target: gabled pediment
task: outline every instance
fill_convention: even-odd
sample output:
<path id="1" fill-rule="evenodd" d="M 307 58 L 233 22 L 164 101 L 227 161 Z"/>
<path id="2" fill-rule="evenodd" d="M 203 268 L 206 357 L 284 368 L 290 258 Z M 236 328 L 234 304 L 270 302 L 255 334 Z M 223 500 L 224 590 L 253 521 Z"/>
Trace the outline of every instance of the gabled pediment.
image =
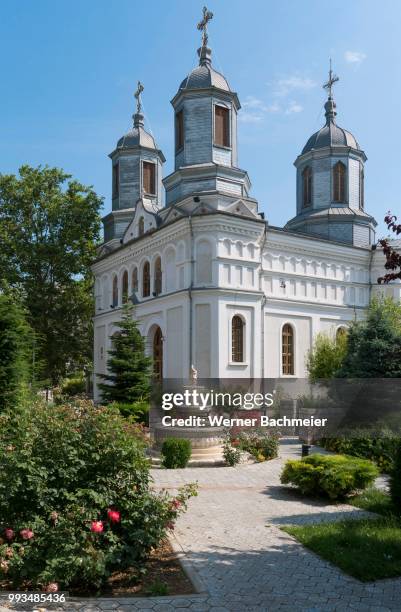
<path id="1" fill-rule="evenodd" d="M 171 206 L 168 211 L 166 215 L 163 218 L 163 224 L 166 224 L 176 220 L 180 218 L 186 217 L 188 216 L 185 211 L 182 210 L 182 209 L 175 206 Z"/>
<path id="2" fill-rule="evenodd" d="M 255 218 L 260 218 L 259 214 L 255 211 L 251 209 L 246 202 L 242 199 L 238 199 L 231 204 L 227 207 L 226 211 L 230 213 L 247 217 Z"/>
<path id="3" fill-rule="evenodd" d="M 153 207 L 151 203 L 143 199 L 139 199 L 136 204 L 136 209 L 133 218 L 128 225 L 124 233 L 122 240 L 123 244 L 142 235 L 148 231 L 156 229 L 158 225 L 158 219 L 157 208 Z"/>

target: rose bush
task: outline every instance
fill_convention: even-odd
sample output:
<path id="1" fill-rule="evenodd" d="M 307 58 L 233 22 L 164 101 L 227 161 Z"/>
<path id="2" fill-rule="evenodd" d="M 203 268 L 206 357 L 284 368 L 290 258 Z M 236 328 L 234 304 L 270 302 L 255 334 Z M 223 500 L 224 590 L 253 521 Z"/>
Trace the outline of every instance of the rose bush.
<path id="1" fill-rule="evenodd" d="M 193 487 L 185 487 L 173 498 L 165 492 L 155 493 L 150 488 L 149 463 L 144 452 L 146 443 L 139 427 L 127 422 L 115 409 L 94 406 L 90 401 L 79 401 L 74 404 L 51 406 L 38 402 L 0 416 L 0 578 L 7 578 L 14 587 L 24 585 L 45 590 L 52 588 L 93 591 L 100 588 L 114 570 L 136 566 L 141 569 L 151 549 L 158 546 L 168 529 L 172 529 L 179 513 L 185 510 L 188 498 L 195 493 Z"/>

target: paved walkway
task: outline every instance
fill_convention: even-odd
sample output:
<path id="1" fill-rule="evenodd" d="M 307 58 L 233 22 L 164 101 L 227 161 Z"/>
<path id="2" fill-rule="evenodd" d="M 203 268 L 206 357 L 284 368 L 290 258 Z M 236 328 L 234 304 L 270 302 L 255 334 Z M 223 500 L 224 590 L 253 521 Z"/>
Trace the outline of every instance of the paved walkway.
<path id="1" fill-rule="evenodd" d="M 348 576 L 307 550 L 278 527 L 285 524 L 309 524 L 324 520 L 336 520 L 340 518 L 361 518 L 365 512 L 347 505 L 327 505 L 323 502 L 306 500 L 296 493 L 280 485 L 279 476 L 286 458 L 300 455 L 300 445 L 286 439 L 281 446 L 280 458 L 269 462 L 226 468 L 191 468 L 183 470 L 153 470 L 155 487 L 173 490 L 184 483 L 199 481 L 199 496 L 191 500 L 188 512 L 178 520 L 173 545 L 183 551 L 185 560 L 195 576 L 200 594 L 193 596 L 81 601 L 69 603 L 66 609 L 91 611 L 104 610 L 154 610 L 160 612 L 183 609 L 223 612 L 299 611 L 322 612 L 357 610 L 376 611 L 401 610 L 401 578 L 364 584 Z"/>

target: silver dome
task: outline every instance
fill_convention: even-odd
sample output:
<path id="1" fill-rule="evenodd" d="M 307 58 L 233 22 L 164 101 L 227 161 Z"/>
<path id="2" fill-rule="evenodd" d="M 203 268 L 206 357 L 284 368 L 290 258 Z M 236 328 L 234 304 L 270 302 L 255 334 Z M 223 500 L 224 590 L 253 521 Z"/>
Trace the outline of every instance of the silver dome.
<path id="1" fill-rule="evenodd" d="M 198 66 L 184 79 L 180 85 L 180 89 L 190 90 L 195 89 L 201 89 L 213 87 L 229 92 L 231 92 L 230 87 L 225 77 L 214 69 L 211 64 L 211 51 L 208 47 L 203 47 L 197 50 L 200 60 L 199 66 Z"/>
<path id="2" fill-rule="evenodd" d="M 336 105 L 333 99 L 329 98 L 325 105 L 326 115 L 326 125 L 324 126 L 310 137 L 303 149 L 301 154 L 304 154 L 312 150 L 333 146 L 345 146 L 360 150 L 360 146 L 354 136 L 348 131 L 338 126 L 335 121 L 336 114 Z"/>

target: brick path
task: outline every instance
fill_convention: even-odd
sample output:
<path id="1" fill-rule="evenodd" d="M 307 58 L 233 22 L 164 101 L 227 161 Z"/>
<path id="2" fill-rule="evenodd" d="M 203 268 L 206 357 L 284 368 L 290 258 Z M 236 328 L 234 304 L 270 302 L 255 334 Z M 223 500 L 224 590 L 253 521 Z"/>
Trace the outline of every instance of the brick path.
<path id="1" fill-rule="evenodd" d="M 281 446 L 281 458 L 265 463 L 239 466 L 235 468 L 193 468 L 182 470 L 154 470 L 155 487 L 173 489 L 182 484 L 198 480 L 200 496 L 190 501 L 189 511 L 178 520 L 174 540 L 175 547 L 183 551 L 185 559 L 196 576 L 198 589 L 204 592 L 194 596 L 80 601 L 70 602 L 65 609 L 90 611 L 107 610 L 152 610 L 163 612 L 180 609 L 220 612 L 256 612 L 281 610 L 321 612 L 356 610 L 376 611 L 401 610 L 401 579 L 393 579 L 364 584 L 344 574 L 338 569 L 309 552 L 278 527 L 285 524 L 306 524 L 324 520 L 335 520 L 343 517 L 358 518 L 366 514 L 362 511 L 347 505 L 327 505 L 323 502 L 306 500 L 280 485 L 279 476 L 285 459 L 291 456 L 299 456 L 300 447 L 287 439 Z"/>

